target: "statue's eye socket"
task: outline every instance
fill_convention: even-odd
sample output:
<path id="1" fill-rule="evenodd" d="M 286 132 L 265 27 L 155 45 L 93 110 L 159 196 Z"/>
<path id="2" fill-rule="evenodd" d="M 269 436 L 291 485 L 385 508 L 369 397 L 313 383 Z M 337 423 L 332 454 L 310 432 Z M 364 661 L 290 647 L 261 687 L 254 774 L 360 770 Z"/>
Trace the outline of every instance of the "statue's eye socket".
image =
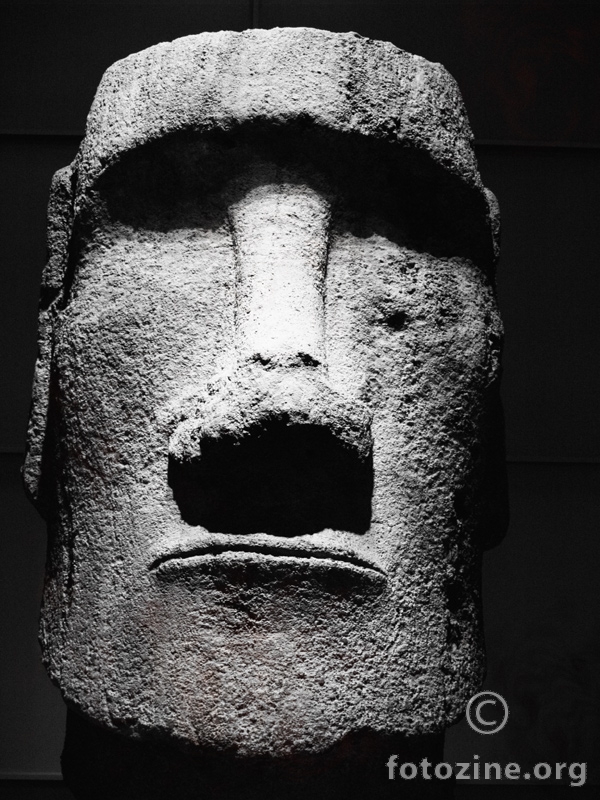
<path id="1" fill-rule="evenodd" d="M 403 329 L 407 321 L 407 314 L 403 311 L 398 311 L 386 317 L 384 321 L 387 326 L 395 331 L 399 331 Z"/>

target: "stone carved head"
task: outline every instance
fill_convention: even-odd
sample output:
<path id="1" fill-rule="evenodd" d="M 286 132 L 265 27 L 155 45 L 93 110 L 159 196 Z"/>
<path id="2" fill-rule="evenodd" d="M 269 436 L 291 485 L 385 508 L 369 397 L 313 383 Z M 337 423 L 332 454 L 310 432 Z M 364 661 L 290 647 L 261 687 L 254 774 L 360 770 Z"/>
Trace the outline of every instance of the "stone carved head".
<path id="1" fill-rule="evenodd" d="M 49 260 L 43 279 L 39 351 L 24 476 L 30 495 L 47 520 L 50 542 L 41 631 L 45 664 L 71 708 L 108 730 L 244 755 L 320 753 L 359 729 L 412 736 L 440 732 L 459 717 L 483 674 L 479 579 L 481 551 L 501 535 L 505 520 L 498 390 L 501 325 L 493 289 L 498 227 L 494 197 L 481 185 L 463 104 L 454 81 L 444 68 L 382 42 L 307 28 L 201 34 L 158 45 L 113 64 L 100 84 L 76 161 L 55 175 L 49 209 Z"/>

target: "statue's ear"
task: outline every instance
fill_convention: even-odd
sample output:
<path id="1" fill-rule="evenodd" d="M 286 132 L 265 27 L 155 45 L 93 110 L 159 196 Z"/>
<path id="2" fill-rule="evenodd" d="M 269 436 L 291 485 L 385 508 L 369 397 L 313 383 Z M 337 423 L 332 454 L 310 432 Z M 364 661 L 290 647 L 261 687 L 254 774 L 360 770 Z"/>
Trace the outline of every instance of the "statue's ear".
<path id="1" fill-rule="evenodd" d="M 62 296 L 72 230 L 73 214 L 73 169 L 72 165 L 55 172 L 52 180 L 48 210 L 47 241 L 48 259 L 43 272 L 38 323 L 38 354 L 35 367 L 31 408 L 27 433 L 25 461 L 22 470 L 23 479 L 27 493 L 44 518 L 50 513 L 49 502 L 50 493 L 45 488 L 48 484 L 48 476 L 44 474 L 44 463 L 49 444 L 49 415 L 52 397 L 53 323 L 56 303 Z"/>
<path id="2" fill-rule="evenodd" d="M 484 188 L 488 211 L 488 223 L 491 231 L 493 247 L 494 261 L 496 266 L 499 257 L 500 249 L 500 234 L 501 230 L 500 211 L 498 201 L 493 192 L 489 188 Z"/>
<path id="3" fill-rule="evenodd" d="M 481 492 L 484 512 L 480 524 L 480 541 L 484 549 L 496 546 L 505 535 L 509 519 L 504 426 L 504 415 L 499 390 L 501 371 L 502 325 L 499 317 L 496 317 L 496 331 L 490 331 L 490 355 L 488 361 L 488 393 L 488 415 L 486 435 L 486 463 Z M 498 202 L 494 194 L 486 187 L 485 192 L 488 209 L 488 223 L 492 235 L 495 267 L 498 261 L 500 246 L 500 214 Z"/>

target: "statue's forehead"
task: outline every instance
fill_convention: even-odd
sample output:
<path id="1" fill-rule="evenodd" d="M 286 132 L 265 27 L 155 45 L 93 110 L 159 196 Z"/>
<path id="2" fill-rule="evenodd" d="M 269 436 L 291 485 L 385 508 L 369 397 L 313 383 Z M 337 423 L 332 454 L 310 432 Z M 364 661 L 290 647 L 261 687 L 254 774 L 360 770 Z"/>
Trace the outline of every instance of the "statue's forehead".
<path id="1" fill-rule="evenodd" d="M 268 30 L 204 33 L 157 45 L 123 59 L 109 68 L 101 81 L 87 121 L 86 132 L 77 157 L 64 181 L 68 198 L 68 229 L 97 208 L 97 187 L 128 186 L 121 168 L 156 147 L 165 155 L 165 144 L 186 140 L 198 143 L 234 136 L 237 145 L 245 137 L 240 132 L 253 132 L 263 151 L 274 141 L 269 131 L 304 143 L 299 162 L 319 168 L 326 162 L 345 176 L 340 184 L 348 196 L 369 185 L 375 197 L 378 185 L 386 184 L 388 198 L 406 198 L 407 209 L 426 229 L 429 218 L 442 223 L 443 239 L 451 243 L 448 252 L 468 254 L 488 275 L 493 273 L 496 254 L 497 212 L 491 195 L 483 188 L 471 144 L 472 137 L 461 96 L 454 80 L 442 66 L 403 51 L 386 42 L 370 40 L 353 33 L 336 33 L 306 28 L 277 28 Z M 183 152 L 181 173 L 193 171 L 192 149 Z M 320 163 L 314 154 L 327 140 Z M 152 174 L 160 158 L 147 171 Z M 379 184 L 374 173 L 384 176 Z M 225 164 L 234 156 L 225 154 Z"/>
<path id="2" fill-rule="evenodd" d="M 482 190 L 471 145 L 471 133 L 456 82 L 442 66 L 402 51 L 390 43 L 370 40 L 351 33 L 338 34 L 304 27 L 200 34 L 157 45 L 115 63 L 103 76 L 88 118 L 86 133 L 78 159 L 79 187 L 82 194 L 110 164 L 132 148 L 178 131 L 230 130 L 246 123 L 269 122 L 276 126 L 298 122 L 340 132 L 354 133 L 426 152 L 435 162 L 473 188 Z"/>

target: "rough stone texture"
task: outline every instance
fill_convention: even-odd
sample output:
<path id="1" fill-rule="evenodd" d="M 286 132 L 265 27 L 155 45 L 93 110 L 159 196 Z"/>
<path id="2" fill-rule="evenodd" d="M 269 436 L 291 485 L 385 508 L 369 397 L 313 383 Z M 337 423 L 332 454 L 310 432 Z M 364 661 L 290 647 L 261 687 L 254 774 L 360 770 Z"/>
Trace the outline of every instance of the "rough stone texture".
<path id="1" fill-rule="evenodd" d="M 96 95 L 78 158 L 55 176 L 49 210 L 49 248 L 40 315 L 40 348 L 24 476 L 28 491 L 48 520 L 50 543 L 41 632 L 45 663 L 71 709 L 106 728 L 132 737 L 168 741 L 206 753 L 284 757 L 325 752 L 353 734 L 421 736 L 440 732 L 459 717 L 483 675 L 479 580 L 480 550 L 501 535 L 505 522 L 498 387 L 501 327 L 492 284 L 498 229 L 495 199 L 480 183 L 464 108 L 454 81 L 440 65 L 358 36 L 306 29 L 207 33 L 158 45 L 120 61 L 107 71 Z"/>

